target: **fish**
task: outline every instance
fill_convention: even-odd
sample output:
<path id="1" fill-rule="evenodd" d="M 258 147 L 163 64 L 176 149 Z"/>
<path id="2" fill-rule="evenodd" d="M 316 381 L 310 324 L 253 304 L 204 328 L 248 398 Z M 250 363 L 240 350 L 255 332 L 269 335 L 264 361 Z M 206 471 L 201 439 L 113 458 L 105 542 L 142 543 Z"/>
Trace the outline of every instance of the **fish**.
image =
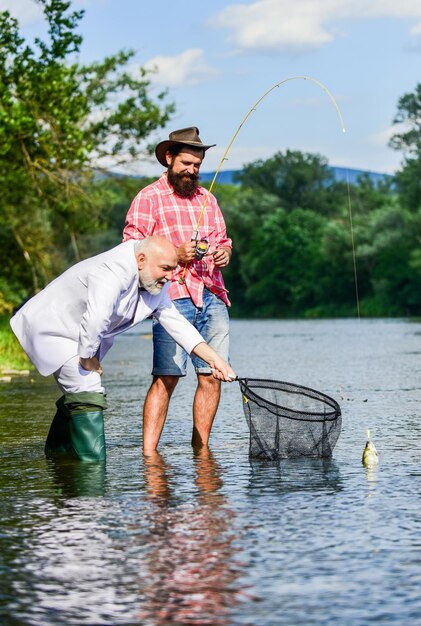
<path id="1" fill-rule="evenodd" d="M 367 441 L 363 452 L 362 459 L 362 464 L 367 468 L 372 468 L 376 466 L 379 462 L 379 458 L 377 450 L 374 444 L 371 440 L 370 435 L 370 430 L 367 430 Z"/>

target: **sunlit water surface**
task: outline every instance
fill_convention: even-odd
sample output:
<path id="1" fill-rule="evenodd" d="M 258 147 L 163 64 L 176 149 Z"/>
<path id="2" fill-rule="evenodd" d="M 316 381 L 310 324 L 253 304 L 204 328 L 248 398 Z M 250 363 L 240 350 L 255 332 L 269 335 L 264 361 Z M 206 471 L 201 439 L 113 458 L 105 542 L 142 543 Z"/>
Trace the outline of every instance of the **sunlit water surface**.
<path id="1" fill-rule="evenodd" d="M 333 396 L 342 405 L 343 429 L 332 460 L 290 460 L 277 463 L 251 462 L 248 457 L 248 435 L 238 383 L 226 384 L 212 435 L 211 451 L 194 455 L 190 446 L 191 407 L 196 378 L 191 370 L 175 391 L 158 455 L 142 458 L 140 408 L 149 384 L 152 349 L 148 322 L 138 332 L 121 336 L 103 364 L 110 408 L 106 413 L 107 465 L 46 462 L 42 449 L 58 394 L 51 380 L 33 376 L 0 386 L 1 463 L 0 468 L 1 555 L 0 622 L 4 625 L 191 625 L 317 625 L 421 624 L 420 562 L 421 322 L 401 320 L 345 321 L 232 321 L 232 363 L 239 376 L 276 379 L 305 385 Z M 371 471 L 360 464 L 368 426 L 380 454 L 380 465 Z"/>

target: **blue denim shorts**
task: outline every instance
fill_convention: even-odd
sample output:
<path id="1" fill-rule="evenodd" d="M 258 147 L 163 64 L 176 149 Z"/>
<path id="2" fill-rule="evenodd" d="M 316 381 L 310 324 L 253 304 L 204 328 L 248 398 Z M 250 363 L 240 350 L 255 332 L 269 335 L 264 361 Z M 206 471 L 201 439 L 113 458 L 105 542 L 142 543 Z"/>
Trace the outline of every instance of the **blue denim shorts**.
<path id="1" fill-rule="evenodd" d="M 183 298 L 172 301 L 179 312 L 190 321 L 207 342 L 221 358 L 228 362 L 229 356 L 229 319 L 227 307 L 223 301 L 208 290 L 204 288 L 203 301 L 203 308 L 196 307 L 190 298 Z M 177 376 L 186 376 L 188 354 L 174 341 L 157 321 L 153 319 L 153 343 L 154 349 L 152 374 L 156 376 L 172 375 Z M 211 373 L 211 369 L 206 362 L 192 354 L 191 359 L 196 372 L 206 374 Z"/>

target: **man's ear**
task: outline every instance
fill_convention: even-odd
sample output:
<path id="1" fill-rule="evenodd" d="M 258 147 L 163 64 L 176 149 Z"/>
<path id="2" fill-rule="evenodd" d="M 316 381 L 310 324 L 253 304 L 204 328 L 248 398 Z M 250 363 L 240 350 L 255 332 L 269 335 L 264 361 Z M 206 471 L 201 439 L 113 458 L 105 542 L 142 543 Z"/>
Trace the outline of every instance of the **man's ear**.
<path id="1" fill-rule="evenodd" d="M 170 166 L 172 161 L 173 156 L 168 150 L 165 155 L 165 157 L 168 167 Z"/>
<path id="2" fill-rule="evenodd" d="M 136 257 L 138 270 L 143 270 L 146 260 L 145 255 L 143 252 L 139 252 Z"/>

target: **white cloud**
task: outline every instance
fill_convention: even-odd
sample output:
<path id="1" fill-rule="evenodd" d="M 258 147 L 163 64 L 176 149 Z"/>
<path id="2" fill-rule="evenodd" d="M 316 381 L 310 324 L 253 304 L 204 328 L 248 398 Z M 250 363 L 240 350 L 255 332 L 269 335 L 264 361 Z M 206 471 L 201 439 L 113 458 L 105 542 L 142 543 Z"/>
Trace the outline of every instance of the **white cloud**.
<path id="1" fill-rule="evenodd" d="M 41 19 L 43 14 L 41 6 L 33 0 L 0 0 L 0 11 L 8 11 L 12 16 L 16 18 L 22 23 L 30 23 L 35 22 Z"/>
<path id="2" fill-rule="evenodd" d="M 316 48 L 332 40 L 332 36 L 324 27 L 322 23 L 322 16 L 323 12 L 317 2 L 312 0 L 295 0 L 294 4 L 286 0 L 258 0 L 250 4 L 229 5 L 216 16 L 216 25 L 230 29 L 232 33 L 230 40 L 236 47 L 242 50 L 274 50 L 288 52 L 303 52 L 312 48 Z"/>
<path id="3" fill-rule="evenodd" d="M 152 58 L 143 65 L 148 69 L 156 69 L 158 72 L 150 77 L 151 81 L 169 87 L 176 87 L 190 85 L 195 85 L 204 82 L 216 74 L 216 70 L 207 65 L 204 56 L 204 51 L 199 48 L 190 48 L 175 56 L 160 56 Z"/>
<path id="4" fill-rule="evenodd" d="M 35 0 L 0 0 L 0 11 L 6 11 L 6 10 L 22 24 L 28 24 L 43 21 L 43 13 L 41 5 Z M 80 9 L 88 6 L 94 2 L 100 0 L 74 0 L 71 5 L 70 10 L 80 10 Z"/>
<path id="5" fill-rule="evenodd" d="M 225 28 L 230 31 L 229 41 L 238 52 L 249 51 L 256 51 L 299 54 L 318 49 L 331 42 L 335 38 L 338 23 L 350 20 L 364 20 L 378 18 L 412 19 L 416 21 L 410 32 L 412 36 L 419 37 L 421 30 L 421 0 L 402 0 L 398 3 L 394 0 L 301 0 L 256 0 L 248 4 L 232 4 L 227 6 L 214 17 L 213 22 L 218 27 Z"/>
<path id="6" fill-rule="evenodd" d="M 421 22 L 420 22 L 410 29 L 411 40 L 410 40 L 408 45 L 407 47 L 408 49 L 416 52 L 421 50 Z"/>
<path id="7" fill-rule="evenodd" d="M 406 122 L 394 124 L 375 133 L 371 134 L 368 138 L 368 143 L 377 146 L 383 146 L 388 145 L 389 142 L 394 135 L 401 134 L 407 132 L 411 129 L 412 125 Z"/>
<path id="8" fill-rule="evenodd" d="M 277 150 L 272 146 L 233 146 L 229 151 L 227 156 L 221 166 L 221 170 L 234 170 L 241 169 L 247 163 L 260 159 L 266 159 L 271 157 Z M 207 152 L 201 168 L 202 172 L 216 171 L 226 150 L 226 146 L 217 146 Z"/>
<path id="9" fill-rule="evenodd" d="M 416 37 L 421 37 L 421 22 L 420 22 L 410 29 L 410 34 Z"/>

